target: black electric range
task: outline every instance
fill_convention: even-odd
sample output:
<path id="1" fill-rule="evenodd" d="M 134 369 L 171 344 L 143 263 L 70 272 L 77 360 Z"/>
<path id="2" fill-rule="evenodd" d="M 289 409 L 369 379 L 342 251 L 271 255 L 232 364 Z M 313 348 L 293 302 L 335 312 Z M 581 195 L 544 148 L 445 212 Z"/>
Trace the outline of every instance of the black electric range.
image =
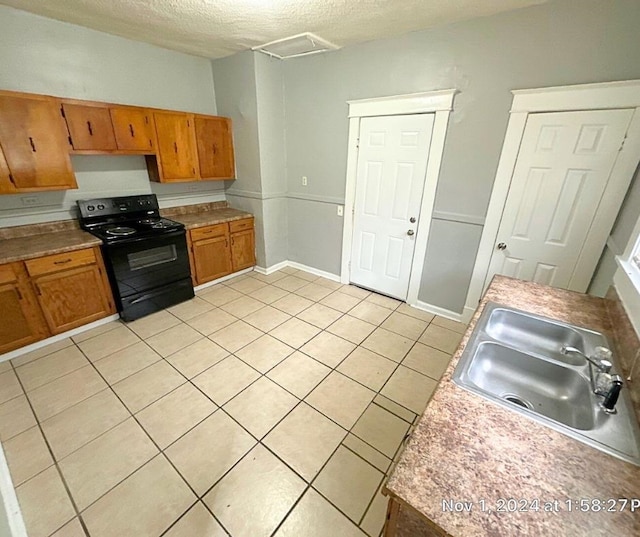
<path id="1" fill-rule="evenodd" d="M 91 233 L 103 241 L 102 250 L 118 310 L 123 320 L 130 321 L 194 297 L 184 225 L 160 216 L 158 202 L 155 194 L 78 201 L 81 228 Z"/>

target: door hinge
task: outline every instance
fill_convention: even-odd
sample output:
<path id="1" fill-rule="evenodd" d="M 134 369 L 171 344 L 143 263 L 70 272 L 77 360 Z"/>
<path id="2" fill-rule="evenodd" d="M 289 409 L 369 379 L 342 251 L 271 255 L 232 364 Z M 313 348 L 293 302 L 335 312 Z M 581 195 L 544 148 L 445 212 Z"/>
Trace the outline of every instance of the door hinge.
<path id="1" fill-rule="evenodd" d="M 622 151 L 624 147 L 627 138 L 627 134 L 625 134 L 624 138 L 623 138 L 620 146 L 618 151 Z"/>
<path id="2" fill-rule="evenodd" d="M 19 288 L 15 288 L 16 293 L 18 297 L 18 300 L 21 301 L 23 300 L 23 296 Z"/>
<path id="3" fill-rule="evenodd" d="M 60 108 L 60 112 L 62 117 L 66 119 L 66 117 L 63 106 L 61 104 Z"/>
<path id="4" fill-rule="evenodd" d="M 359 136 L 356 141 L 356 148 L 359 148 L 359 139 L 360 141 Z"/>

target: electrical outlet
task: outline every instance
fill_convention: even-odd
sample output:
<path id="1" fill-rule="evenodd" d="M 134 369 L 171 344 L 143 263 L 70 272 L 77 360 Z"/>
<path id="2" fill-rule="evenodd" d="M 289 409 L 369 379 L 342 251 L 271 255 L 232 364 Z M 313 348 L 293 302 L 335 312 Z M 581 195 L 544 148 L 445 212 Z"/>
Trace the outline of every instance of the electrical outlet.
<path id="1" fill-rule="evenodd" d="M 342 217 L 344 214 L 344 207 L 340 205 L 338 205 L 337 208 L 337 216 Z"/>
<path id="2" fill-rule="evenodd" d="M 303 186 L 307 186 L 308 184 L 308 178 L 305 176 L 303 176 L 302 179 L 302 184 Z"/>
<path id="3" fill-rule="evenodd" d="M 36 196 L 24 196 L 20 198 L 23 206 L 33 206 L 38 205 L 38 197 Z"/>

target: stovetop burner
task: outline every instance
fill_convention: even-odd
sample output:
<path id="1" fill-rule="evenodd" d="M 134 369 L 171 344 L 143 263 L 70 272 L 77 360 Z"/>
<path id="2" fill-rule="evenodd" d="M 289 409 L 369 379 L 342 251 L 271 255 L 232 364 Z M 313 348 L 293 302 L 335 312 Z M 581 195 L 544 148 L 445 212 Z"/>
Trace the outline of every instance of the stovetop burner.
<path id="1" fill-rule="evenodd" d="M 138 220 L 138 224 L 155 229 L 164 229 L 177 226 L 175 222 L 166 219 L 160 218 L 146 218 Z"/>
<path id="2" fill-rule="evenodd" d="M 104 230 L 107 235 L 118 237 L 128 236 L 136 233 L 136 230 L 133 228 L 125 226 L 118 226 L 110 228 Z"/>
<path id="3" fill-rule="evenodd" d="M 164 218 L 160 214 L 156 195 L 141 195 L 139 196 L 130 196 L 78 201 L 80 212 L 80 224 L 81 228 L 92 233 L 101 239 L 107 244 L 136 241 L 148 238 L 174 233 L 184 232 L 183 224 Z"/>

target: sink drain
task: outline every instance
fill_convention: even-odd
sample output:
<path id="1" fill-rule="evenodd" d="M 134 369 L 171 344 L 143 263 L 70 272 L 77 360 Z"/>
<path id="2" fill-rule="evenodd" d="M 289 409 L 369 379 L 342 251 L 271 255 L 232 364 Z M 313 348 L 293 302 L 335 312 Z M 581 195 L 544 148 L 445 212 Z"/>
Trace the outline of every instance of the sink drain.
<path id="1" fill-rule="evenodd" d="M 527 401 L 518 396 L 514 394 L 505 394 L 500 397 L 509 402 L 530 410 L 533 410 L 533 405 Z"/>

